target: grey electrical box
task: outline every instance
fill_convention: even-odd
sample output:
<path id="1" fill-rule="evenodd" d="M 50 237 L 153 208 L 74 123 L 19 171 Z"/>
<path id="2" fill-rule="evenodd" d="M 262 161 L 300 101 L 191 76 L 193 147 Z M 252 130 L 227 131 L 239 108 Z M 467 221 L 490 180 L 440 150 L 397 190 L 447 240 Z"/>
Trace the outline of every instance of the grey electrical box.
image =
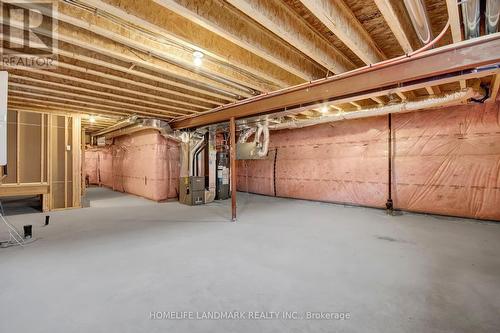
<path id="1" fill-rule="evenodd" d="M 196 205 L 201 205 L 205 203 L 205 177 L 180 177 L 179 196 L 179 201 L 184 204 L 193 206 Z"/>

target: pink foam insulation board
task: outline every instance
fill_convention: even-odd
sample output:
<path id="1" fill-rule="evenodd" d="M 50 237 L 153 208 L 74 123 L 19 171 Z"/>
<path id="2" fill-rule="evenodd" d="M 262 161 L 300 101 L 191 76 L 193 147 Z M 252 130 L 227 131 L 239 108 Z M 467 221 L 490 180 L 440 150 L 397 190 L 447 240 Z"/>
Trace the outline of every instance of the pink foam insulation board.
<path id="1" fill-rule="evenodd" d="M 500 124 L 499 103 L 490 104 L 457 106 L 434 110 L 392 115 L 393 139 L 393 197 L 395 208 L 411 211 L 494 220 L 500 220 Z M 388 122 L 386 116 L 337 122 L 300 129 L 271 132 L 270 154 L 267 159 L 255 161 L 238 161 L 238 190 L 259 194 L 384 208 L 388 193 Z"/>
<path id="2" fill-rule="evenodd" d="M 91 184 L 95 184 L 107 186 L 117 191 L 129 193 L 157 201 L 165 200 L 178 197 L 179 165 L 179 144 L 163 137 L 156 130 L 146 130 L 132 134 L 115 138 L 113 145 L 105 148 L 86 150 L 86 172 Z M 97 179 L 100 183 L 92 180 Z"/>

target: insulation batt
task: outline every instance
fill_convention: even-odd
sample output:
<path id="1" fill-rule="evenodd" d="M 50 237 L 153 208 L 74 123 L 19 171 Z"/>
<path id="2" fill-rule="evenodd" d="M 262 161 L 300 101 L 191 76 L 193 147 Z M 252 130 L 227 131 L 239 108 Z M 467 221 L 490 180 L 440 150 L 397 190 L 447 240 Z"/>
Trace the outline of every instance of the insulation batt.
<path id="1" fill-rule="evenodd" d="M 163 137 L 156 130 L 146 130 L 132 134 L 116 138 L 113 146 L 86 151 L 86 172 L 91 184 L 104 185 L 117 191 L 124 192 L 144 197 L 156 201 L 160 201 L 178 197 L 179 167 L 179 144 Z M 93 181 L 100 175 L 100 182 Z"/>
<path id="2" fill-rule="evenodd" d="M 500 102 L 490 104 L 454 106 L 432 110 L 392 115 L 393 137 L 393 198 L 395 208 L 409 211 L 492 220 L 500 220 Z M 238 161 L 238 190 L 267 195 L 384 208 L 388 193 L 388 124 L 386 116 L 342 121 L 299 129 L 275 131 L 271 133 L 270 151 L 266 160 Z"/>

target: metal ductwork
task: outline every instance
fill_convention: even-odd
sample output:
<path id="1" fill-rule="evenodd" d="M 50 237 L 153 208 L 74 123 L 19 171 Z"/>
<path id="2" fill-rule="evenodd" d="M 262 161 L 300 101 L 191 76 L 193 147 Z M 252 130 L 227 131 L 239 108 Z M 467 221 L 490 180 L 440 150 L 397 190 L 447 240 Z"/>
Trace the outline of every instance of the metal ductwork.
<path id="1" fill-rule="evenodd" d="M 255 128 L 251 128 L 247 130 L 241 134 L 238 140 L 237 147 L 237 159 L 241 160 L 252 159 L 258 159 L 266 157 L 268 153 L 269 143 L 270 139 L 269 126 L 260 124 Z M 247 142 L 248 140 L 255 133 L 254 142 Z"/>
<path id="2" fill-rule="evenodd" d="M 425 4 L 423 0 L 404 0 L 404 3 L 416 33 L 420 40 L 424 45 L 429 43 L 433 39 L 430 21 L 427 12 Z"/>
<path id="3" fill-rule="evenodd" d="M 437 107 L 441 107 L 459 104 L 469 99 L 481 99 L 485 97 L 485 92 L 481 89 L 467 88 L 452 93 L 448 93 L 414 101 L 408 101 L 396 104 L 364 109 L 358 111 L 348 112 L 340 112 L 336 114 L 315 119 L 289 121 L 270 126 L 271 130 L 276 130 L 300 128 L 337 121 L 386 115 L 388 114 L 409 112 L 427 109 Z"/>
<path id="4" fill-rule="evenodd" d="M 465 35 L 465 39 L 475 38 L 480 36 L 480 0 L 466 0 L 468 1 L 462 2 L 461 7 L 464 27 Z"/>
<path id="5" fill-rule="evenodd" d="M 486 34 L 490 34 L 498 32 L 499 27 L 500 11 L 500 0 L 487 0 L 486 2 L 485 17 L 485 28 Z"/>
<path id="6" fill-rule="evenodd" d="M 161 120 L 157 119 L 145 118 L 138 118 L 137 116 L 133 116 L 129 118 L 105 129 L 93 135 L 93 137 L 98 137 L 96 138 L 104 137 L 106 140 L 121 136 L 130 134 L 144 130 L 151 129 L 159 131 L 161 135 L 168 139 L 176 141 L 181 141 L 181 132 L 174 132 L 171 128 L 168 122 Z"/>

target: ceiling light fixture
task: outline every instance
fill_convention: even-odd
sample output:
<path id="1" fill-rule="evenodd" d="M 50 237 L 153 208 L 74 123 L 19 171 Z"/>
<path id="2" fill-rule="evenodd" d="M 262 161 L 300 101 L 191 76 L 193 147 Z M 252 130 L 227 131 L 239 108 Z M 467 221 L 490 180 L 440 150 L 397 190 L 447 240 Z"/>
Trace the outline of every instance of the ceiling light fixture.
<path id="1" fill-rule="evenodd" d="M 96 117 L 92 115 L 89 117 L 89 122 L 91 123 L 95 123 L 96 121 Z"/>
<path id="2" fill-rule="evenodd" d="M 204 54 L 202 52 L 198 51 L 194 51 L 193 54 L 193 59 L 194 65 L 198 67 L 202 65 L 202 59 L 204 56 Z"/>
<path id="3" fill-rule="evenodd" d="M 321 107 L 320 112 L 324 114 L 329 112 L 329 110 L 327 106 L 325 105 Z"/>

